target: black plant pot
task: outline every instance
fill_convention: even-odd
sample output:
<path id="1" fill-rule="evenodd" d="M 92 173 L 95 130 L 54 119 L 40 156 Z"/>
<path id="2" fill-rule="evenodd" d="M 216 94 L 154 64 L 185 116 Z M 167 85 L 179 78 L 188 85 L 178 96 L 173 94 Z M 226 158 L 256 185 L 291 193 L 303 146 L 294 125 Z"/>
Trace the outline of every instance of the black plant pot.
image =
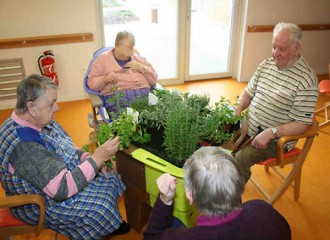
<path id="1" fill-rule="evenodd" d="M 157 129 L 155 128 L 147 128 L 147 134 L 148 132 L 151 136 L 151 141 L 147 143 L 142 144 L 137 142 L 133 142 L 134 145 L 138 147 L 142 148 L 155 155 L 171 163 L 175 162 L 174 161 L 168 157 L 164 147 L 163 148 L 164 138 L 164 128 Z"/>

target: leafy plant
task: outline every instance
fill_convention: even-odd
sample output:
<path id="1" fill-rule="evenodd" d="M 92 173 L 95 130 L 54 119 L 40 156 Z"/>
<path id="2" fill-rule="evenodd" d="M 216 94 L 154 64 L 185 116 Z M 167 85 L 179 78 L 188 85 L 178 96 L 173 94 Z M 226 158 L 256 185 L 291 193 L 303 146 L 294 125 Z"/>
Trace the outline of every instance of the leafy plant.
<path id="1" fill-rule="evenodd" d="M 130 107 L 134 109 L 133 113 L 120 107 L 120 102 L 123 94 L 116 94 L 111 101 L 117 105 L 118 113 L 110 113 L 112 119 L 116 119 L 109 124 L 101 124 L 97 133 L 96 138 L 97 144 L 102 144 L 109 139 L 120 135 L 120 151 L 128 147 L 132 142 L 141 144 L 141 146 L 181 168 L 184 162 L 199 146 L 200 139 L 219 145 L 233 137 L 234 131 L 228 127 L 238 123 L 244 116 L 239 117 L 234 115 L 234 108 L 236 104 L 231 104 L 231 102 L 223 97 L 212 107 L 209 104 L 210 99 L 208 95 L 200 95 L 187 93 L 183 94 L 177 91 L 163 90 L 153 90 L 158 99 L 157 103 L 153 105 L 149 105 L 148 97 L 141 97 L 131 103 Z M 151 140 L 156 142 L 156 144 L 152 144 Z M 153 146 L 157 147 L 154 152 Z M 153 136 L 149 135 L 152 131 Z"/>
<path id="2" fill-rule="evenodd" d="M 131 107 L 136 110 L 140 113 L 139 118 L 139 124 L 144 126 L 148 126 L 148 128 L 154 128 L 159 129 L 164 128 L 166 123 L 168 114 L 172 112 L 174 107 L 182 103 L 189 106 L 194 109 L 200 113 L 202 113 L 204 108 L 208 105 L 209 101 L 209 97 L 205 95 L 200 96 L 196 95 L 189 96 L 188 94 L 183 94 L 177 91 L 171 91 L 164 89 L 158 89 L 153 91 L 158 98 L 158 104 L 150 106 L 148 104 L 148 98 L 138 100 L 131 103 Z"/>
<path id="3" fill-rule="evenodd" d="M 219 145 L 233 137 L 234 133 L 230 126 L 237 124 L 242 118 L 234 115 L 234 105 L 228 100 L 223 97 L 216 103 L 214 107 L 209 106 L 210 97 L 207 94 L 201 95 L 185 93 L 183 94 L 177 91 L 161 90 L 156 90 L 155 94 L 158 98 L 157 104 L 152 106 L 148 105 L 148 98 L 139 99 L 131 103 L 131 107 L 140 112 L 138 124 L 146 128 L 150 131 L 155 132 L 151 129 L 156 129 L 160 132 L 152 137 L 152 141 L 162 138 L 162 145 L 167 154 L 167 158 L 161 157 L 182 168 L 183 163 L 199 146 L 199 141 L 204 140 Z M 158 154 L 162 149 L 153 150 L 152 146 L 158 147 L 159 144 L 148 144 L 148 146 L 144 146 L 148 151 L 152 150 L 154 154 L 161 156 Z"/>
<path id="4" fill-rule="evenodd" d="M 93 151 L 90 146 L 90 144 L 84 144 L 81 149 L 82 151 L 92 153 Z"/>
<path id="5" fill-rule="evenodd" d="M 225 141 L 231 139 L 235 133 L 228 129 L 231 125 L 235 125 L 241 120 L 242 120 L 244 116 L 238 116 L 234 115 L 234 108 L 237 103 L 232 105 L 231 102 L 223 97 L 221 97 L 219 101 L 215 103 L 215 107 L 211 108 L 207 115 L 206 115 L 201 123 L 200 138 L 219 145 Z"/>
<path id="6" fill-rule="evenodd" d="M 199 124 L 196 120 L 197 115 L 197 111 L 186 104 L 180 103 L 172 109 L 172 111 L 168 114 L 166 124 L 165 122 L 164 141 L 164 146 L 167 152 L 170 159 L 173 159 L 173 163 L 177 166 L 182 167 L 184 160 L 186 159 L 197 149 L 199 140 L 198 130 Z"/>
<path id="7" fill-rule="evenodd" d="M 128 109 L 123 109 L 120 104 L 121 99 L 125 96 L 124 92 L 116 94 L 108 100 L 116 105 L 117 112 L 111 112 L 110 115 L 113 121 L 109 124 L 103 123 L 100 126 L 96 136 L 97 142 L 101 145 L 109 139 L 118 136 L 120 137 L 120 141 L 119 150 L 123 150 L 124 148 L 128 148 L 132 141 L 143 143 L 150 141 L 150 134 L 146 133 L 146 132 L 141 126 L 137 124 L 138 120 L 136 119 L 133 110 L 130 114 Z"/>
<path id="8" fill-rule="evenodd" d="M 132 141 L 143 143 L 150 141 L 150 135 L 138 125 L 134 121 L 134 117 L 126 113 L 122 113 L 118 115 L 118 119 L 114 121 L 109 124 L 104 124 L 106 123 L 101 124 L 96 137 L 99 144 L 102 144 L 109 139 L 120 135 L 120 142 L 119 149 L 122 150 L 130 145 Z"/>
<path id="9" fill-rule="evenodd" d="M 199 113 L 202 115 L 204 115 L 208 113 L 209 112 L 208 107 L 208 106 L 210 102 L 210 98 L 208 95 L 204 94 L 200 95 L 194 94 L 185 93 L 187 94 L 184 94 L 184 102 L 193 109 L 194 109 Z"/>

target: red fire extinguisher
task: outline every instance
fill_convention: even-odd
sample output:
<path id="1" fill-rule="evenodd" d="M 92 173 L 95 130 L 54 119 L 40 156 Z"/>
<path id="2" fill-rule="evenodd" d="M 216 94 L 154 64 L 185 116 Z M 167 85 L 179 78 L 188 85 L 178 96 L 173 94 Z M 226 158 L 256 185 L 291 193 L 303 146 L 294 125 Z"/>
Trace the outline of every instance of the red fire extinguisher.
<path id="1" fill-rule="evenodd" d="M 54 55 L 52 50 L 48 50 L 43 52 L 43 55 L 40 56 L 38 60 L 38 63 L 41 74 L 52 79 L 56 84 L 57 85 L 59 85 L 57 74 L 55 70 L 55 60 Z"/>

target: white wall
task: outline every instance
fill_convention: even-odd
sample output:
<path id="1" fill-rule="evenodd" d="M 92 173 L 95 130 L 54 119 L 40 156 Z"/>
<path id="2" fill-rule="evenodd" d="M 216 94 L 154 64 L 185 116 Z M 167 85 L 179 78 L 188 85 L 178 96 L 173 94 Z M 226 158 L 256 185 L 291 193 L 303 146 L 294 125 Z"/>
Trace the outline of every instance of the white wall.
<path id="1" fill-rule="evenodd" d="M 38 58 L 44 51 L 49 49 L 53 50 L 56 61 L 55 67 L 58 73 L 60 88 L 58 94 L 58 102 L 82 99 L 87 98 L 82 83 L 83 77 L 94 52 L 97 49 L 102 45 L 99 23 L 98 8 L 98 1 L 94 0 L 58 0 L 54 1 L 48 0 L 29 0 L 25 1 L 19 0 L 0 0 L 0 39 L 5 39 L 23 37 L 28 37 L 52 35 L 91 32 L 94 37 L 94 41 L 90 42 L 33 47 L 0 50 L 0 59 L 23 58 L 26 74 L 40 73 L 37 62 Z M 15 101 L 10 101 L 1 101 L 0 105 L 0 109 L 13 108 Z"/>
<path id="2" fill-rule="evenodd" d="M 247 13 L 245 21 L 245 26 L 242 27 L 244 36 L 243 39 L 243 51 L 241 57 L 241 61 L 238 65 L 238 70 L 235 75 L 239 81 L 246 82 L 250 79 L 260 62 L 266 58 L 270 57 L 272 47 L 271 43 L 272 39 L 272 33 L 247 33 L 246 28 L 250 25 L 274 25 L 279 22 L 292 22 L 298 24 L 330 24 L 330 0 L 266 0 L 248 0 L 247 9 Z M 330 31 L 303 31 L 302 54 L 317 74 L 324 74 L 328 73 L 328 66 L 330 62 Z"/>

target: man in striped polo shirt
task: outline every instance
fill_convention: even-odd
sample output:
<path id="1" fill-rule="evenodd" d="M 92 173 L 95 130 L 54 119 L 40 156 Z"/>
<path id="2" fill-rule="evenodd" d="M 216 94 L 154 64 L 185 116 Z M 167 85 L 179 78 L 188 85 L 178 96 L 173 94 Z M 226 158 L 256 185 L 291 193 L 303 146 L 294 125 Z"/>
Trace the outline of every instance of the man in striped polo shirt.
<path id="1" fill-rule="evenodd" d="M 248 84 L 239 97 L 238 104 L 235 114 L 240 115 L 244 110 L 248 108 L 248 120 L 249 126 L 248 135 L 254 138 L 252 142 L 236 153 L 235 156 L 247 182 L 251 175 L 250 167 L 255 164 L 277 155 L 277 139 L 284 135 L 291 135 L 300 134 L 306 131 L 307 126 L 312 123 L 314 115 L 315 106 L 319 95 L 318 82 L 314 72 L 300 53 L 301 49 L 302 30 L 295 24 L 282 22 L 276 25 L 273 32 L 272 51 L 272 57 L 265 60 L 260 64 Z M 288 151 L 293 148 L 296 142 L 291 142 L 286 146 Z"/>

